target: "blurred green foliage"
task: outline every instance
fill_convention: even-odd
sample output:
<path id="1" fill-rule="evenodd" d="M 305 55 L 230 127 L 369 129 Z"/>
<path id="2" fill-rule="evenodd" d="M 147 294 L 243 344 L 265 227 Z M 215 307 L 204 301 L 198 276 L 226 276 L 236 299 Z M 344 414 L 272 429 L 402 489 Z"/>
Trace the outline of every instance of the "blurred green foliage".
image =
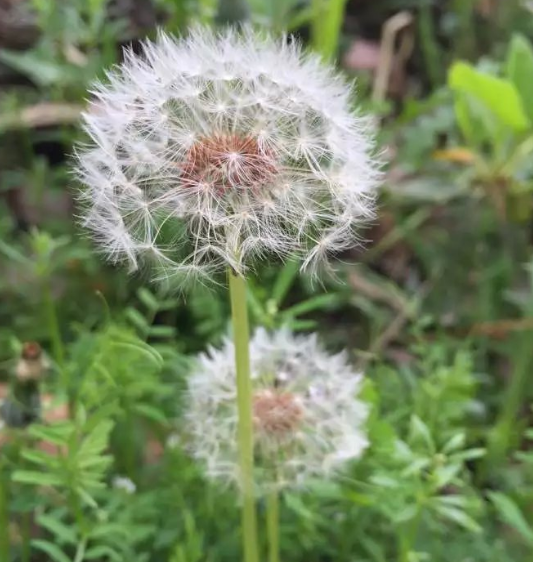
<path id="1" fill-rule="evenodd" d="M 250 283 L 249 308 L 254 325 L 318 331 L 331 349 L 346 348 L 368 376 L 364 395 L 373 408 L 368 428 L 372 444 L 364 459 L 336 482 L 312 482 L 303 493 L 286 493 L 281 502 L 281 546 L 284 560 L 313 562 L 520 561 L 530 558 L 533 541 L 533 490 L 531 442 L 533 291 L 532 276 L 533 28 L 527 6 L 511 0 L 503 2 L 392 0 L 377 3 L 342 0 L 251 0 L 65 1 L 30 0 L 27 7 L 37 33 L 24 50 L 5 43 L 0 50 L 3 90 L 0 94 L 0 399 L 17 383 L 13 375 L 23 342 L 36 339 L 49 357 L 49 372 L 40 383 L 45 413 L 41 421 L 26 428 L 0 427 L 0 559 L 14 561 L 234 562 L 240 555 L 236 494 L 207 482 L 187 454 L 187 435 L 180 420 L 188 369 L 195 353 L 219 342 L 228 329 L 229 310 L 224 287 L 197 287 L 183 296 L 171 294 L 103 264 L 76 224 L 68 159 L 74 143 L 84 137 L 74 120 L 89 94 L 91 82 L 121 58 L 121 46 L 137 48 L 139 38 L 154 35 L 157 24 L 173 33 L 185 33 L 191 25 L 249 21 L 274 33 L 294 32 L 325 59 L 342 59 L 342 52 L 352 39 L 379 39 L 381 27 L 390 15 L 404 8 L 413 14 L 415 47 L 410 78 L 417 86 L 404 92 L 397 109 L 386 103 L 374 108 L 383 124 L 379 142 L 390 150 L 387 181 L 382 194 L 380 220 L 367 234 L 368 250 L 349 252 L 339 265 L 336 278 L 318 282 L 299 276 L 297 264 L 264 264 Z M 65 402 L 71 406 L 71 418 L 64 417 Z"/>

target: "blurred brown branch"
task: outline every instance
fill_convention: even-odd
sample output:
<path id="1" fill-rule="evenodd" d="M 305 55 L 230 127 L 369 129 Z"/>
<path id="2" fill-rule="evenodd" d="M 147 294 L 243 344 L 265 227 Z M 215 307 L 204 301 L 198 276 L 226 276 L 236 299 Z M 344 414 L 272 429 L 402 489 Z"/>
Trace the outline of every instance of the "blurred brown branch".
<path id="1" fill-rule="evenodd" d="M 76 122 L 84 108 L 80 105 L 76 104 L 45 102 L 26 107 L 9 115 L 4 114 L 0 116 L 0 130 L 27 128 L 35 128 L 70 124 Z"/>

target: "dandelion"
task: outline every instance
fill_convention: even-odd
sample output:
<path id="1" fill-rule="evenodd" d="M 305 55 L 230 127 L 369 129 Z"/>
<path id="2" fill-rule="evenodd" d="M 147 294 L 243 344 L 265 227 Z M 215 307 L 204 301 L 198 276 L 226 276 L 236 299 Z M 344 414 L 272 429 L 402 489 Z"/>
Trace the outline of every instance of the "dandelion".
<path id="1" fill-rule="evenodd" d="M 254 428 L 255 481 L 258 493 L 263 494 L 289 487 L 302 487 L 311 478 L 330 478 L 350 460 L 359 458 L 368 444 L 364 426 L 367 415 L 367 406 L 358 398 L 363 378 L 348 364 L 346 354 L 329 355 L 320 346 L 315 335 L 296 336 L 284 329 L 269 335 L 264 329 L 258 329 L 251 341 L 252 417 Z M 221 350 L 213 349 L 201 356 L 189 383 L 189 405 L 187 417 L 191 435 L 191 449 L 194 456 L 202 462 L 208 475 L 223 482 L 240 485 L 241 479 L 238 452 L 234 351 L 232 341 L 226 340 Z"/>
<path id="2" fill-rule="evenodd" d="M 374 195 L 380 176 L 368 122 L 351 111 L 351 88 L 331 69 L 322 65 L 315 56 L 304 54 L 297 43 L 258 37 L 248 30 L 214 33 L 199 29 L 179 41 L 161 33 L 156 43 L 145 42 L 143 56 L 127 53 L 123 65 L 108 73 L 108 83 L 96 85 L 93 102 L 83 119 L 91 141 L 78 151 L 77 175 L 86 188 L 81 195 L 84 223 L 112 262 L 127 261 L 132 271 L 147 263 L 156 279 L 174 279 L 180 282 L 193 278 L 210 279 L 215 272 L 228 266 L 241 276 L 261 257 L 300 258 L 304 270 L 326 263 L 329 255 L 350 247 L 356 240 L 356 228 L 372 216 Z"/>
<path id="3" fill-rule="evenodd" d="M 319 410 L 339 401 L 331 395 L 340 392 L 315 381 L 319 392 L 326 392 L 321 402 L 300 389 L 312 372 L 287 383 L 287 394 L 267 385 L 268 374 L 254 364 L 254 382 L 249 379 L 249 345 L 245 276 L 260 258 L 299 259 L 302 269 L 316 272 L 332 255 L 350 247 L 357 241 L 357 228 L 372 216 L 376 189 L 381 177 L 368 121 L 351 111 L 352 88 L 333 70 L 302 50 L 297 42 L 260 37 L 249 30 L 227 30 L 217 34 L 198 28 L 179 41 L 161 33 L 156 43 L 145 42 L 142 57 L 127 52 L 124 63 L 109 73 L 107 83 L 95 86 L 94 100 L 83 118 L 90 141 L 78 150 L 76 172 L 85 187 L 81 194 L 82 220 L 110 261 L 127 263 L 133 272 L 146 264 L 154 279 L 180 285 L 192 279 L 211 281 L 220 270 L 227 269 L 232 309 L 234 348 L 228 342 L 220 357 L 227 361 L 226 379 L 195 376 L 190 392 L 198 412 L 196 434 L 200 438 L 202 419 L 220 417 L 221 428 L 206 429 L 201 450 L 213 453 L 206 459 L 210 473 L 231 476 L 241 483 L 244 560 L 258 562 L 253 480 L 257 475 L 266 486 L 281 487 L 314 474 L 325 474 L 363 448 L 363 438 L 333 413 L 329 422 L 319 417 Z M 200 385 L 208 398 L 212 383 L 215 402 L 202 403 L 193 386 Z M 347 371 L 346 364 L 315 351 L 312 356 Z M 222 390 L 237 403 L 217 411 Z M 293 461 L 272 462 L 280 450 Z M 261 460 L 262 474 L 254 470 L 254 453 Z M 350 423 L 352 410 L 341 400 Z M 222 412 L 231 414 L 229 421 L 222 421 Z M 348 377 L 356 389 L 357 376 Z M 234 438 L 228 445 L 217 439 Z M 300 464 L 307 454 L 308 466 Z M 310 431 L 314 421 L 321 426 Z M 233 453 L 239 457 L 237 470 Z"/>

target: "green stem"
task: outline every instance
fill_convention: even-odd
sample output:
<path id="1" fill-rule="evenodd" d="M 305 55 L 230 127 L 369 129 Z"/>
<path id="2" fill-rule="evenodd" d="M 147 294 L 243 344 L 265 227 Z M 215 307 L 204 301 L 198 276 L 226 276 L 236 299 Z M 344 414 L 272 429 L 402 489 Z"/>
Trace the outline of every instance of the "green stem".
<path id="1" fill-rule="evenodd" d="M 271 491 L 267 497 L 267 505 L 266 509 L 267 521 L 267 528 L 269 551 L 269 562 L 280 562 L 279 530 L 279 497 L 277 491 Z"/>
<path id="2" fill-rule="evenodd" d="M 78 544 L 74 560 L 74 562 L 81 562 L 83 561 L 87 545 L 87 539 L 83 538 L 81 542 Z"/>
<path id="3" fill-rule="evenodd" d="M 419 32 L 421 47 L 428 77 L 433 88 L 436 88 L 442 84 L 442 68 L 441 64 L 442 58 L 436 38 L 435 27 L 430 3 L 421 5 L 418 21 L 419 27 Z"/>
<path id="4" fill-rule="evenodd" d="M 137 483 L 137 471 L 138 465 L 137 444 L 137 433 L 133 415 L 128 409 L 123 424 L 123 430 L 121 442 L 122 450 L 123 469 L 125 473 L 133 482 Z"/>
<path id="5" fill-rule="evenodd" d="M 242 523 L 244 558 L 245 562 L 259 562 L 257 543 L 257 527 L 253 477 L 254 459 L 254 451 L 252 415 L 252 392 L 250 372 L 248 317 L 246 295 L 246 284 L 244 279 L 230 271 L 228 276 L 230 293 L 235 354 L 237 387 L 239 457 L 242 486 Z"/>
<path id="6" fill-rule="evenodd" d="M 519 335 L 520 339 L 517 343 L 515 356 L 516 362 L 508 388 L 495 426 L 489 437 L 488 449 L 481 471 L 481 480 L 485 479 L 504 462 L 506 454 L 516 441 L 516 435 L 519 431 L 517 424 L 518 415 L 524 399 L 527 395 L 527 391 L 533 358 L 533 347 L 531 343 L 532 332 L 528 331 Z"/>
<path id="7" fill-rule="evenodd" d="M 9 526 L 8 499 L 8 479 L 0 463 L 0 560 L 8 562 L 10 559 L 10 549 Z"/>
<path id="8" fill-rule="evenodd" d="M 31 556 L 31 538 L 32 516 L 32 512 L 27 512 L 23 514 L 21 534 L 22 534 L 21 557 L 21 562 L 30 562 Z"/>
<path id="9" fill-rule="evenodd" d="M 43 298 L 48 332 L 51 341 L 53 357 L 59 368 L 63 371 L 64 361 L 64 352 L 57 312 L 50 285 L 47 281 L 44 290 Z"/>
<path id="10" fill-rule="evenodd" d="M 43 303 L 48 333 L 51 343 L 53 358 L 58 368 L 63 389 L 67 394 L 69 402 L 69 408 L 71 417 L 74 411 L 74 400 L 69 378 L 68 371 L 65 367 L 65 354 L 58 318 L 57 311 L 49 281 L 46 281 L 43 294 Z"/>
<path id="11" fill-rule="evenodd" d="M 399 538 L 400 546 L 400 554 L 399 558 L 400 562 L 409 562 L 412 549 L 416 541 L 423 510 L 421 500 L 417 499 L 416 506 L 417 504 L 417 510 L 413 518 L 404 526 L 400 526 L 401 530 Z"/>

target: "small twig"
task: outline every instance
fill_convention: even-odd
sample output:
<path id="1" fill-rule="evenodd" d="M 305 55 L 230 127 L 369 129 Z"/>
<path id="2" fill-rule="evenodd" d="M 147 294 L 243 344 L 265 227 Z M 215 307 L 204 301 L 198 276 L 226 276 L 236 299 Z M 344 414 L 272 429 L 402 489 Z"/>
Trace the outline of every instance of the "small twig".
<path id="1" fill-rule="evenodd" d="M 70 124 L 76 122 L 84 108 L 80 105 L 74 104 L 46 102 L 42 102 L 32 106 L 27 107 L 8 115 L 0 115 L 0 130 L 10 129 L 33 128 Z"/>
<path id="2" fill-rule="evenodd" d="M 356 271 L 352 271 L 349 276 L 349 284 L 359 293 L 373 301 L 384 303 L 394 310 L 400 313 L 405 313 L 409 306 L 408 302 L 398 294 L 387 291 L 377 284 L 365 278 Z"/>
<path id="3" fill-rule="evenodd" d="M 372 98 L 373 102 L 381 102 L 385 99 L 395 59 L 398 59 L 402 64 L 408 59 L 412 52 L 414 45 L 414 38 L 412 32 L 406 32 L 413 24 L 413 15 L 405 10 L 396 14 L 384 22 L 379 57 L 379 62 L 374 80 Z M 396 37 L 404 30 L 406 31 L 402 36 L 397 51 L 395 48 Z"/>
<path id="4" fill-rule="evenodd" d="M 410 302 L 404 308 L 387 326 L 385 330 L 374 341 L 361 360 L 361 369 L 364 369 L 370 361 L 381 353 L 390 343 L 396 339 L 409 320 L 415 317 L 419 310 L 423 299 L 427 296 L 431 288 L 427 282 Z"/>

